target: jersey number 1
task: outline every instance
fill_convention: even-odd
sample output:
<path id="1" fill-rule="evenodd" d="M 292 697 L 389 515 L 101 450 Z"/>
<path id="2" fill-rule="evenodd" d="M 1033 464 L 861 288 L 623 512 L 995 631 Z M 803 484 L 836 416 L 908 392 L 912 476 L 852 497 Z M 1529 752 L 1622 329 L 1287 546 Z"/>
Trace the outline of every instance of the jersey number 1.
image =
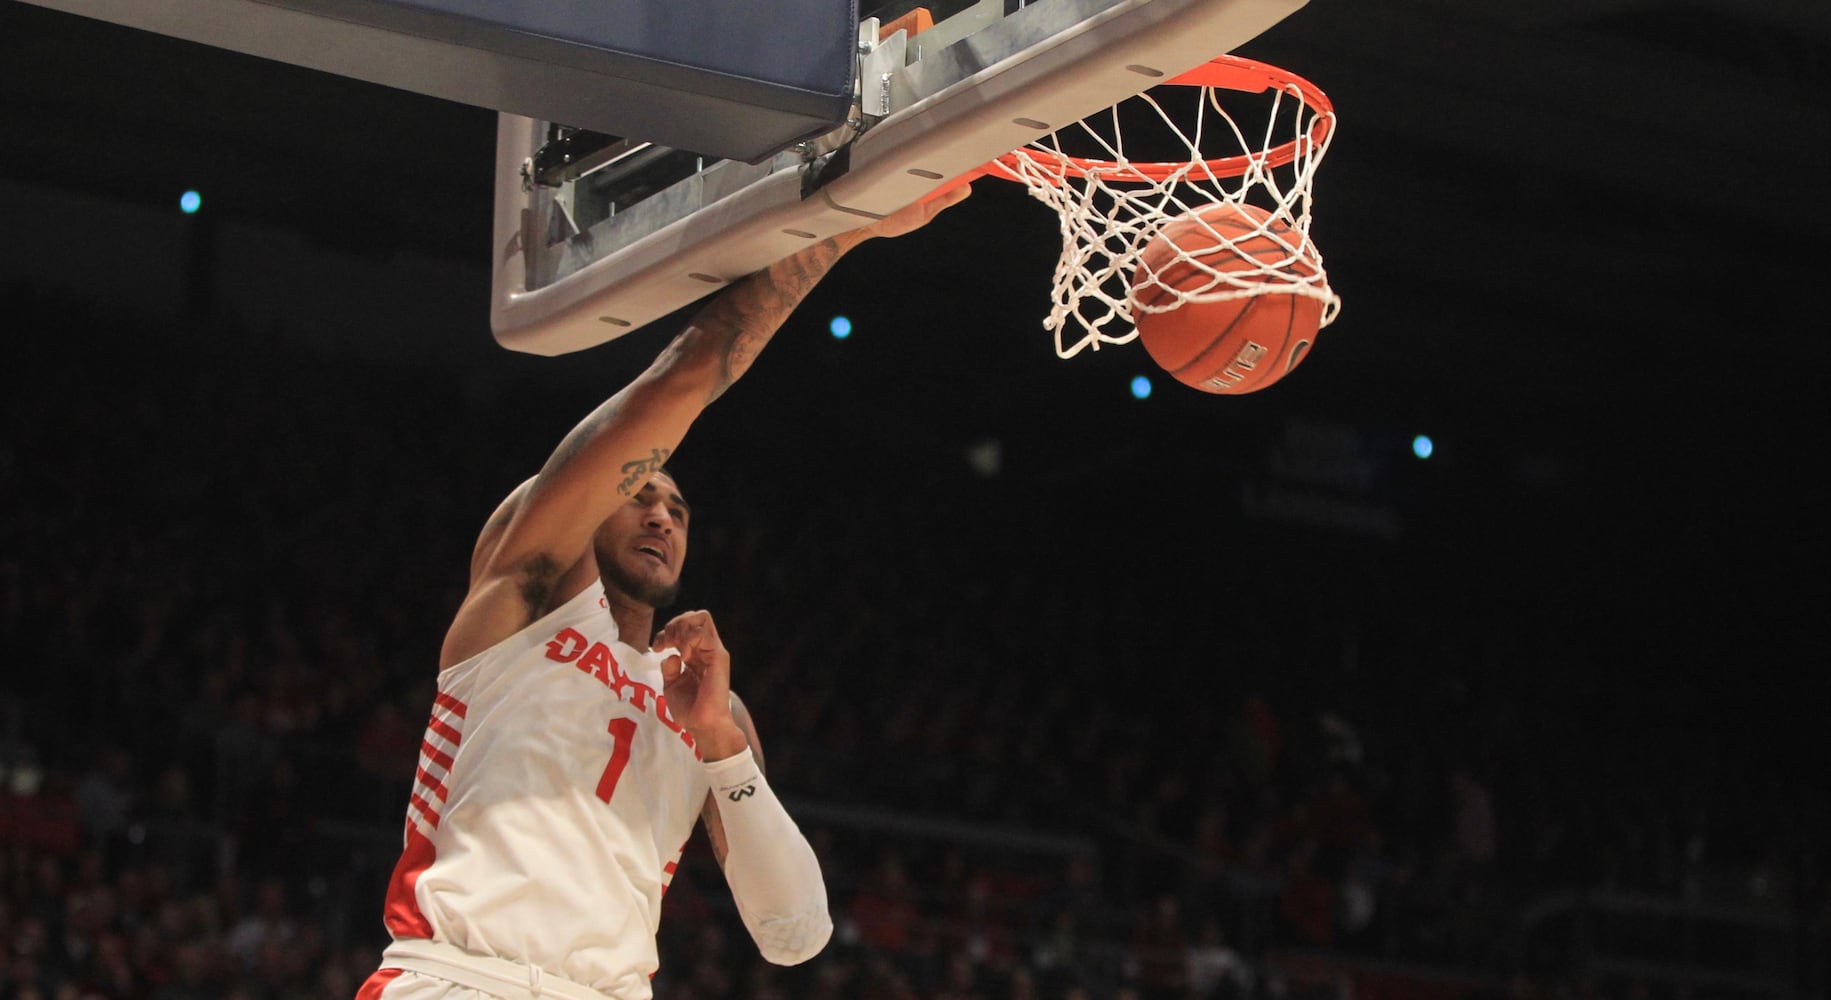
<path id="1" fill-rule="evenodd" d="M 596 790 L 597 798 L 608 804 L 630 758 L 638 721 L 628 717 L 618 717 L 610 720 L 608 730 L 612 738 L 612 750 L 610 759 L 601 777 Z"/>

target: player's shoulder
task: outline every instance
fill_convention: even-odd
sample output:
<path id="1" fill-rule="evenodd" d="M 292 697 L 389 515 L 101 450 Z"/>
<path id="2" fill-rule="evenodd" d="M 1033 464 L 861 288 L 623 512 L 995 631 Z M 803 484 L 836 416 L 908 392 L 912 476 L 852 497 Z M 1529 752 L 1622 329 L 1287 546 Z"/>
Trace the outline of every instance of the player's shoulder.
<path id="1" fill-rule="evenodd" d="M 509 492 L 485 521 L 480 531 L 474 547 L 471 563 L 472 578 L 476 578 L 487 565 L 508 525 L 519 511 L 531 492 L 537 477 L 530 476 Z"/>

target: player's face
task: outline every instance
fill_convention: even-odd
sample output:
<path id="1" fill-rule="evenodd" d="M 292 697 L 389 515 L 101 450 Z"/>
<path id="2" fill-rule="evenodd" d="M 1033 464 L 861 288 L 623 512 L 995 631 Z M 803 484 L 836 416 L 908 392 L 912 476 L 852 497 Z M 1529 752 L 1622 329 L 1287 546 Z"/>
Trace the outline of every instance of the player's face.
<path id="1" fill-rule="evenodd" d="M 659 472 L 632 498 L 601 524 L 594 539 L 600 570 L 606 582 L 639 602 L 658 608 L 671 604 L 679 592 L 680 570 L 686 554 L 689 508 L 672 478 Z"/>

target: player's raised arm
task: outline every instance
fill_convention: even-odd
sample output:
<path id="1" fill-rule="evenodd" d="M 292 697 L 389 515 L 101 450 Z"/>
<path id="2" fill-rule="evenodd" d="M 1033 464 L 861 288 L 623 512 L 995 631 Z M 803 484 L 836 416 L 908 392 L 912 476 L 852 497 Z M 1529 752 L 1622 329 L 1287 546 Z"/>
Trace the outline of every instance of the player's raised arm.
<path id="1" fill-rule="evenodd" d="M 629 501 L 673 452 L 697 416 L 749 369 L 756 357 L 807 294 L 843 255 L 870 238 L 898 236 L 918 228 L 968 193 L 964 187 L 944 198 L 913 205 L 873 224 L 823 240 L 737 282 L 700 309 L 646 370 L 598 407 L 565 436 L 537 475 L 513 492 L 484 527 L 474 553 L 470 588 L 441 651 L 441 667 L 451 666 L 509 636 L 581 590 L 598 572 L 591 557 L 592 534 L 619 504 Z"/>

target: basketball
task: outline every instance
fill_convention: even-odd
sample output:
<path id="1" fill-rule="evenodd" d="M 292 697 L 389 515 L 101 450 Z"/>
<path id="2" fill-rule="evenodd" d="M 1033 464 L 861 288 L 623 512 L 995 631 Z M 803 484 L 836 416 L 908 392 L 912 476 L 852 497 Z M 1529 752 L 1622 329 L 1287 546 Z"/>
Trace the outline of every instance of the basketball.
<path id="1" fill-rule="evenodd" d="M 1324 303 L 1317 298 L 1281 291 L 1215 301 L 1185 301 L 1163 311 L 1148 311 L 1175 303 L 1177 291 L 1225 290 L 1228 283 L 1214 272 L 1236 275 L 1243 281 L 1282 285 L 1321 273 L 1313 247 L 1304 245 L 1302 234 L 1281 220 L 1273 222 L 1269 212 L 1249 204 L 1220 203 L 1172 219 L 1161 228 L 1140 256 L 1132 281 L 1135 323 L 1139 338 L 1154 362 L 1183 384 L 1214 394 L 1247 394 L 1276 383 L 1301 362 L 1319 333 Z M 1282 272 L 1261 273 L 1265 266 L 1277 266 Z M 1304 256 L 1294 256 L 1298 246 L 1304 246 Z"/>

